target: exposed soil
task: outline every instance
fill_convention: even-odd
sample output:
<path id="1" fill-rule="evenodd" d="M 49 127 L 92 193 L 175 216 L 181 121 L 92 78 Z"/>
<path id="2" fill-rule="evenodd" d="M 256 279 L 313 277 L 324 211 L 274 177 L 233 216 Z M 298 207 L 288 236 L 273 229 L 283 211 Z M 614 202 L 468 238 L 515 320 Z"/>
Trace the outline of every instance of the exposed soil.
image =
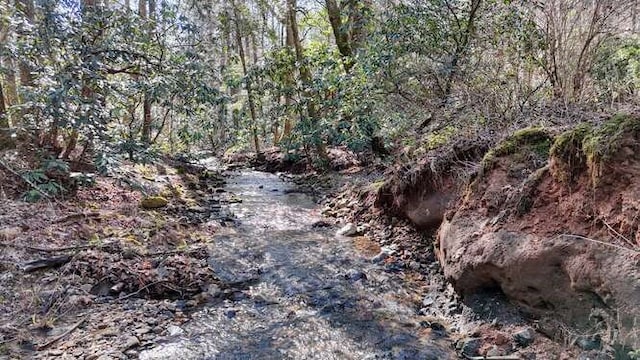
<path id="1" fill-rule="evenodd" d="M 446 279 L 435 255 L 433 245 L 434 241 L 433 234 L 416 229 L 410 220 L 397 217 L 402 215 L 377 206 L 380 202 L 380 184 L 385 174 L 362 172 L 343 179 L 343 187 L 325 198 L 323 213 L 338 224 L 351 222 L 358 225 L 361 235 L 353 238 L 354 243 L 367 249 L 375 249 L 380 246 L 381 251 L 373 260 L 383 262 L 386 266 L 411 275 L 413 281 L 421 284 L 421 296 L 419 312 L 435 324 L 444 324 L 443 330 L 455 342 L 461 358 L 476 356 L 511 356 L 522 359 L 574 359 L 581 353 L 579 349 L 551 339 L 543 334 L 534 330 L 535 321 L 510 302 L 500 291 L 487 290 L 462 299 Z M 531 335 L 530 342 L 521 343 L 517 335 L 524 332 Z"/>

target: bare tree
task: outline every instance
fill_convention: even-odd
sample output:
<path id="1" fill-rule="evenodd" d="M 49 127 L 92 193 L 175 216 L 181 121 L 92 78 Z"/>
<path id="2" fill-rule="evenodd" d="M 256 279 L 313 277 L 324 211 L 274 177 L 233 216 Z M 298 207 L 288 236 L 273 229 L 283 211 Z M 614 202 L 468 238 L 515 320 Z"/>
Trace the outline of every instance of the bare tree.
<path id="1" fill-rule="evenodd" d="M 603 0 L 599 1 L 583 0 L 547 0 L 535 3 L 531 7 L 536 22 L 545 38 L 546 48 L 541 59 L 541 63 L 551 83 L 555 97 L 567 101 L 581 101 L 585 96 L 585 87 L 598 50 L 606 40 L 623 33 L 634 22 L 633 17 L 637 9 L 637 0 Z"/>

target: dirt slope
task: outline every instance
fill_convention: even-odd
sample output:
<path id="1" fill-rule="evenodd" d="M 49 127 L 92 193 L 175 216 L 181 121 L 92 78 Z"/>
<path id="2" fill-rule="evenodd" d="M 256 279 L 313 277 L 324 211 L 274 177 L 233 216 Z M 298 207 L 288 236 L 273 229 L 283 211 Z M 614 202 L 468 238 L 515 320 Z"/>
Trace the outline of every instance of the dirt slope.
<path id="1" fill-rule="evenodd" d="M 459 293 L 467 295 L 495 287 L 533 314 L 541 317 L 539 330 L 551 337 L 576 343 L 584 349 L 601 348 L 603 344 L 619 344 L 619 355 L 640 347 L 639 323 L 640 317 L 640 197 L 640 119 L 632 117 L 615 117 L 599 127 L 582 127 L 556 137 L 542 130 L 527 130 L 516 134 L 486 155 L 480 173 L 456 207 L 445 219 L 439 230 L 439 255 L 445 274 Z"/>

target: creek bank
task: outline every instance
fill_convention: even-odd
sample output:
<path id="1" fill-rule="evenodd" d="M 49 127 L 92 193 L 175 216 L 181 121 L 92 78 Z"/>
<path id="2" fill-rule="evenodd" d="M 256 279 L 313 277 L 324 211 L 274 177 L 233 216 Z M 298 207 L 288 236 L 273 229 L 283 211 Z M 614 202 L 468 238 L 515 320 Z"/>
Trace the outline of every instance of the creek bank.
<path id="1" fill-rule="evenodd" d="M 95 186 L 78 189 L 73 198 L 52 202 L 29 203 L 5 199 L 0 204 L 0 245 L 2 252 L 0 263 L 0 357 L 19 358 L 44 358 L 59 357 L 121 359 L 136 357 L 140 350 L 153 345 L 160 336 L 169 334 L 188 319 L 188 314 L 202 303 L 231 296 L 243 285 L 224 281 L 209 269 L 208 239 L 210 235 L 235 222 L 225 206 L 233 199 L 223 188 L 225 184 L 222 174 L 199 165 L 187 164 L 180 161 L 162 161 L 154 165 L 125 164 L 107 177 L 97 177 Z M 161 207 L 143 208 L 145 199 L 164 199 Z M 38 264 L 38 270 L 24 265 Z"/>
<path id="2" fill-rule="evenodd" d="M 490 148 L 483 142 L 462 142 L 428 156 L 417 166 L 400 168 L 356 190 L 358 201 L 367 200 L 364 208 L 349 201 L 332 205 L 352 210 L 333 212 L 358 224 L 374 219 L 391 218 L 392 228 L 404 220 L 426 237 L 421 247 L 414 247 L 421 256 L 417 263 L 425 264 L 425 258 L 437 257 L 442 268 L 444 284 L 451 283 L 465 306 L 470 306 L 488 293 L 503 294 L 508 302 L 512 302 L 541 337 L 568 344 L 567 352 L 577 351 L 584 358 L 590 357 L 625 359 L 629 351 L 638 348 L 638 313 L 640 297 L 640 251 L 637 195 L 640 191 L 639 120 L 634 116 L 615 116 L 599 124 L 578 126 L 574 129 L 522 129 Z M 385 240 L 388 231 L 378 230 L 370 235 Z M 400 240 L 405 248 L 410 242 Z M 435 231 L 435 239 L 428 238 Z"/>
<path id="3" fill-rule="evenodd" d="M 379 207 L 381 185 L 387 175 L 380 172 L 361 172 L 342 177 L 342 186 L 322 198 L 322 212 L 336 228 L 347 223 L 354 223 L 361 234 L 351 239 L 354 245 L 368 254 L 370 261 L 379 264 L 389 271 L 403 274 L 420 285 L 420 296 L 416 311 L 423 317 L 433 333 L 444 331 L 453 341 L 460 356 L 512 356 L 524 359 L 576 359 L 579 353 L 578 349 L 566 347 L 532 330 L 532 321 L 499 292 L 487 291 L 471 295 L 463 301 L 445 277 L 433 247 L 434 239 L 433 234 L 419 230 L 407 219 Z"/>

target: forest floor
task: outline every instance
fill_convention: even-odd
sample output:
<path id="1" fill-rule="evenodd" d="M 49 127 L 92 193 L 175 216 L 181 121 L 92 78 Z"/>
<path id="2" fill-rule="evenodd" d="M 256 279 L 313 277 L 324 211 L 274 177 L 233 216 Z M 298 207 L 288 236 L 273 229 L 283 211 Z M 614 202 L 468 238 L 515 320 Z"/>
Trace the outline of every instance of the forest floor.
<path id="1" fill-rule="evenodd" d="M 225 281 L 211 271 L 208 262 L 211 235 L 232 229 L 238 224 L 228 205 L 242 200 L 225 190 L 225 174 L 200 167 L 162 163 L 156 166 L 125 166 L 115 177 L 99 177 L 93 187 L 80 189 L 71 199 L 52 202 L 29 203 L 4 199 L 0 205 L 0 358 L 43 358 L 114 359 L 137 358 L 144 350 L 153 348 L 164 339 L 184 335 L 183 327 L 195 310 L 235 298 L 252 284 L 241 281 Z M 430 238 L 417 232 L 407 222 L 379 213 L 373 206 L 373 191 L 382 178 L 381 166 L 359 167 L 354 159 L 342 157 L 338 171 L 323 176 L 309 171 L 302 175 L 281 175 L 285 180 L 295 183 L 295 192 L 310 194 L 319 202 L 326 220 L 316 225 L 336 230 L 351 222 L 356 229 L 349 234 L 356 249 L 389 272 L 401 272 L 404 279 L 418 285 L 420 295 L 414 302 L 416 316 L 426 320 L 420 326 L 449 340 L 452 351 L 463 357 L 481 356 L 520 359 L 575 359 L 576 351 L 534 332 L 530 321 L 499 294 L 483 294 L 462 302 L 444 279 L 432 249 Z M 162 196 L 168 200 L 167 206 L 151 209 L 141 207 L 142 194 Z M 262 170 L 287 170 L 266 163 Z M 230 168 L 246 166 L 242 162 Z"/>

